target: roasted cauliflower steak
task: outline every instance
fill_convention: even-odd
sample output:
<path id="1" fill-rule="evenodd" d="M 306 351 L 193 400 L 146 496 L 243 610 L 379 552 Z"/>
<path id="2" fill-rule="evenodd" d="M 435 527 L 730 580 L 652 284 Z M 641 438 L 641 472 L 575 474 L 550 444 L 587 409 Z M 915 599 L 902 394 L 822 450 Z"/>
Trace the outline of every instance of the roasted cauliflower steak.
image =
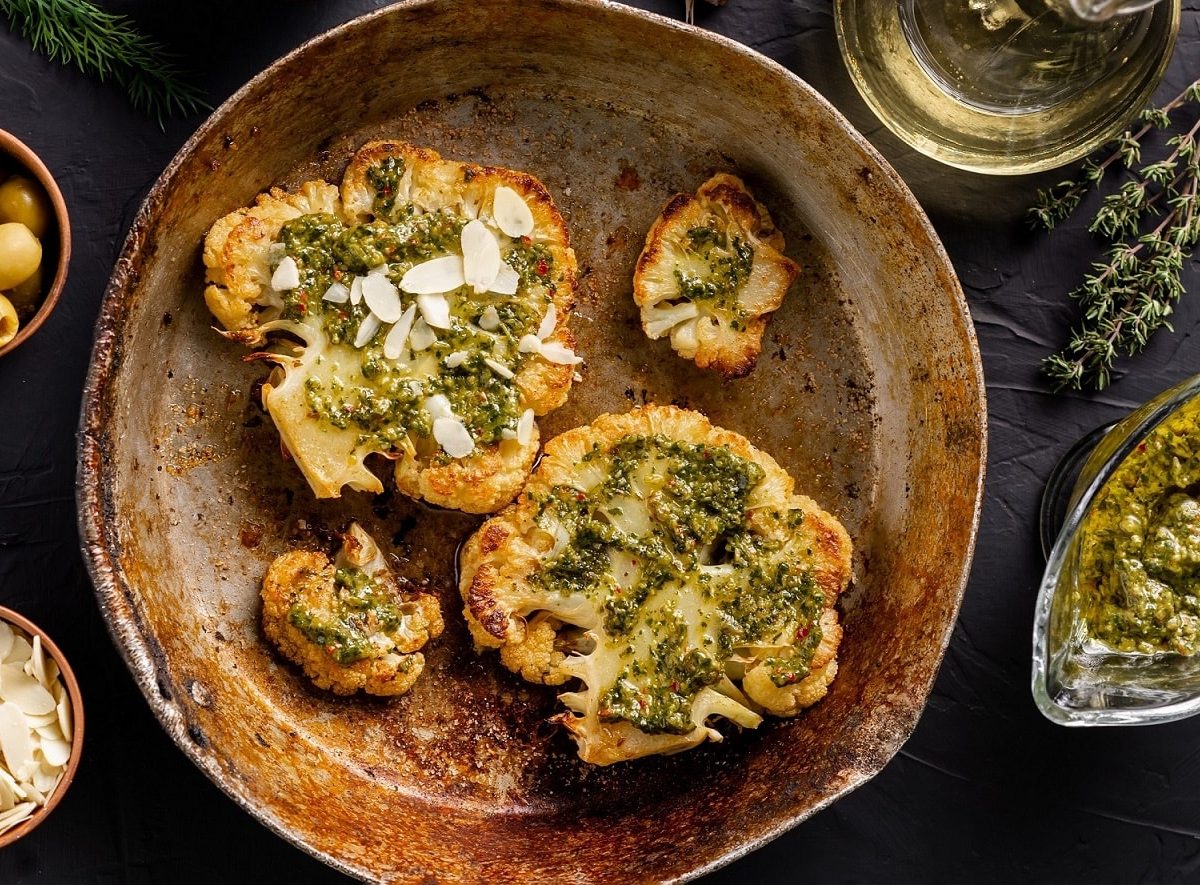
<path id="1" fill-rule="evenodd" d="M 578 272 L 566 225 L 544 185 L 518 171 L 443 160 L 436 152 L 395 140 L 366 143 L 350 161 L 339 189 L 323 181 L 308 181 L 292 193 L 276 188 L 217 221 L 208 232 L 202 253 L 207 272 L 206 302 L 228 337 L 256 349 L 249 357 L 276 365 L 261 395 L 288 455 L 295 461 L 318 498 L 339 497 L 344 487 L 380 493 L 383 482 L 365 462 L 374 452 L 394 461 L 395 482 L 403 493 L 442 506 L 477 513 L 492 512 L 513 498 L 529 473 L 539 442 L 535 418 L 563 405 L 580 361 L 567 325 L 575 298 Z"/>
<path id="2" fill-rule="evenodd" d="M 424 668 L 424 657 L 420 650 L 444 629 L 437 597 L 393 576 L 377 543 L 355 522 L 343 535 L 342 546 L 332 561 L 324 552 L 301 550 L 287 552 L 274 559 L 262 583 L 263 631 L 284 657 L 301 667 L 314 684 L 341 696 L 359 692 L 388 697 L 407 693 Z"/>
<path id="3" fill-rule="evenodd" d="M 766 208 L 755 200 L 743 182 L 733 175 L 720 173 L 705 182 L 694 195 L 679 193 L 669 201 L 651 228 L 635 269 L 633 292 L 646 336 L 655 340 L 669 335 L 672 348 L 681 356 L 732 379 L 748 374 L 756 365 L 768 316 L 779 307 L 801 267 L 782 253 L 785 246 L 782 233 L 775 227 Z"/>
<path id="4" fill-rule="evenodd" d="M 464 612 L 477 649 L 498 649 L 502 664 L 529 681 L 563 688 L 558 697 L 567 709 L 556 718 L 571 734 L 584 761 L 604 765 L 647 755 L 679 752 L 722 736 L 715 726 L 720 717 L 744 728 L 757 728 L 765 714 L 791 717 L 822 698 L 837 671 L 836 652 L 842 635 L 835 604 L 851 577 L 851 542 L 840 522 L 794 490 L 792 479 L 774 460 L 739 435 L 714 426 L 701 414 L 673 407 L 646 406 L 621 415 L 606 415 L 548 441 L 538 467 L 517 502 L 486 521 L 464 546 L 460 564 Z"/>

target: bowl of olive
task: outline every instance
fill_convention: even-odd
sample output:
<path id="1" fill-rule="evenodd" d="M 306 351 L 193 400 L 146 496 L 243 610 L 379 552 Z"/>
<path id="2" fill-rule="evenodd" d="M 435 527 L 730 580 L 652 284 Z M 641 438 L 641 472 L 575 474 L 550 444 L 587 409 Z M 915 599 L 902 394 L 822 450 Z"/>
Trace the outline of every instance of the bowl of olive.
<path id="1" fill-rule="evenodd" d="M 30 148 L 10 133 L 0 129 L 0 356 L 7 354 L 33 335 L 53 311 L 65 283 L 70 253 L 70 227 L 65 203 L 58 187 L 46 166 Z"/>

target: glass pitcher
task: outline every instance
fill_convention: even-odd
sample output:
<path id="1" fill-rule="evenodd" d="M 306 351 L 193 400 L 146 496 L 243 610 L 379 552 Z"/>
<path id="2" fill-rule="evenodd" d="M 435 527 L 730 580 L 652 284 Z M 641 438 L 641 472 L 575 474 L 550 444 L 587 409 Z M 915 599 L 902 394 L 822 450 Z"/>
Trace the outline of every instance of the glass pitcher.
<path id="1" fill-rule="evenodd" d="M 835 18 L 842 51 L 855 84 L 875 113 L 894 132 L 920 152 L 957 167 L 995 174 L 1022 174 L 1060 166 L 1084 156 L 1119 133 L 1147 103 L 1166 69 L 1179 27 L 1181 0 L 835 0 Z"/>

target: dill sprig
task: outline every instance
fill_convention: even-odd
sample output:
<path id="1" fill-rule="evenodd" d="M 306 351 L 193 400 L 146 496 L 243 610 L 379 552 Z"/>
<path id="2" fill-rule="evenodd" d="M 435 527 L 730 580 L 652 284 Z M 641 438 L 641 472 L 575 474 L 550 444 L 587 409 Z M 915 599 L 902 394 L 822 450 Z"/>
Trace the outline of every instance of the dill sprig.
<path id="1" fill-rule="evenodd" d="M 1043 370 L 1055 388 L 1107 387 L 1117 358 L 1139 354 L 1157 329 L 1171 328 L 1169 318 L 1184 289 L 1181 279 L 1184 262 L 1200 241 L 1200 121 L 1167 140 L 1168 154 L 1163 159 L 1142 164 L 1142 141 L 1149 132 L 1172 126 L 1171 113 L 1187 104 L 1200 102 L 1200 79 L 1161 108 L 1150 108 L 1140 116 L 1141 126 L 1114 139 L 1102 160 L 1088 159 L 1075 177 L 1040 192 L 1030 215 L 1034 225 L 1052 229 L 1076 210 L 1088 191 L 1100 184 L 1108 170 L 1120 164 L 1133 176 L 1105 198 L 1087 230 L 1112 242 L 1104 258 L 1070 295 L 1079 303 L 1082 315 L 1063 350 L 1043 360 Z"/>
<path id="2" fill-rule="evenodd" d="M 208 106 L 201 91 L 185 80 L 170 54 L 161 43 L 144 35 L 127 16 L 107 12 L 88 0 L 0 0 L 0 13 L 6 17 L 12 29 L 19 30 L 35 50 L 53 61 L 73 66 L 103 82 L 114 81 L 125 89 L 134 107 L 162 122 L 166 116 L 194 113 Z"/>

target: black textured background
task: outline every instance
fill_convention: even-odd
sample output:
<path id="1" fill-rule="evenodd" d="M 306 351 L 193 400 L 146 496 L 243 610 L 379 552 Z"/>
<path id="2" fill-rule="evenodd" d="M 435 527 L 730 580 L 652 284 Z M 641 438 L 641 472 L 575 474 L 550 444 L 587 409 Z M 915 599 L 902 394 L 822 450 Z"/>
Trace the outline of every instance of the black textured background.
<path id="1" fill-rule="evenodd" d="M 954 172 L 916 155 L 885 132 L 855 94 L 839 57 L 828 0 L 732 0 L 721 10 L 698 2 L 698 24 L 742 41 L 792 69 L 832 99 L 898 168 L 929 212 L 957 266 L 978 330 L 988 383 L 991 436 L 987 498 L 970 588 L 937 684 L 915 735 L 878 778 L 776 842 L 710 877 L 707 882 L 840 882 L 1200 882 L 1200 722 L 1136 729 L 1065 730 L 1042 720 L 1028 694 L 1031 616 L 1042 563 L 1034 527 L 1041 488 L 1055 460 L 1081 432 L 1113 418 L 1200 368 L 1195 340 L 1200 299 L 1185 299 L 1174 318 L 1175 333 L 1160 333 L 1144 356 L 1103 395 L 1051 395 L 1037 376 L 1037 361 L 1062 342 L 1074 312 L 1065 297 L 1099 249 L 1077 221 L 1049 237 L 1028 232 L 1020 216 L 1038 188 L 1056 177 L 991 179 Z M 335 882 L 342 878 L 277 838 L 236 808 L 177 751 L 153 718 L 106 635 L 78 550 L 74 502 L 76 421 L 98 304 L 123 235 L 143 195 L 201 118 L 173 121 L 164 130 L 128 109 L 121 93 L 34 56 L 21 39 L 0 29 L 0 123 L 38 151 L 56 175 L 72 212 L 75 248 L 69 283 L 58 310 L 38 335 L 0 363 L 0 602 L 28 614 L 58 640 L 78 671 L 88 704 L 88 739 L 78 779 L 58 810 L 37 832 L 0 853 L 0 883 Z M 108 2 L 106 7 L 128 12 L 176 48 L 216 104 L 280 54 L 337 23 L 383 4 L 359 0 L 212 0 L 208 2 Z M 1179 46 L 1160 96 L 1169 98 L 1200 74 L 1200 11 L 1186 2 Z M 684 0 L 637 0 L 640 6 L 678 17 Z M 1194 262 L 1184 274 L 1189 292 L 1200 287 Z"/>

